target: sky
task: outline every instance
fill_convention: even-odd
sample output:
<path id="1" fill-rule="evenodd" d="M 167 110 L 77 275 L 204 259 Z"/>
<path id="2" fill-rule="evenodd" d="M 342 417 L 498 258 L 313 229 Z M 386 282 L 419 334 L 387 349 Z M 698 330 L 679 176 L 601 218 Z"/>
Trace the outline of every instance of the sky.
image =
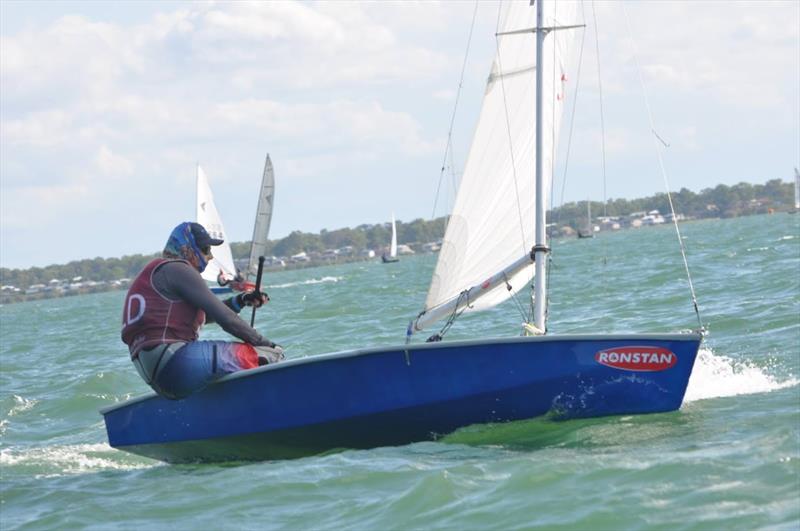
<path id="1" fill-rule="evenodd" d="M 0 266 L 14 268 L 63 264 L 72 260 L 157 252 L 176 223 L 194 218 L 196 164 L 204 166 L 231 241 L 250 240 L 264 158 L 268 152 L 276 169 L 276 197 L 270 239 L 282 238 L 295 230 L 309 232 L 387 222 L 393 212 L 403 222 L 446 215 L 467 152 L 493 55 L 498 4 L 494 1 L 318 2 L 96 2 L 0 1 Z M 668 146 L 661 149 L 670 190 L 700 190 L 721 184 L 762 183 L 775 178 L 789 181 L 800 162 L 800 2 L 794 1 L 657 1 L 582 3 L 584 52 L 578 92 L 566 96 L 576 109 L 565 183 L 563 158 L 556 170 L 555 202 L 643 197 L 665 190 L 648 117 L 648 102 L 655 130 Z M 436 199 L 451 121 L 452 157 Z M 469 51 L 460 92 L 459 83 L 467 47 Z"/>

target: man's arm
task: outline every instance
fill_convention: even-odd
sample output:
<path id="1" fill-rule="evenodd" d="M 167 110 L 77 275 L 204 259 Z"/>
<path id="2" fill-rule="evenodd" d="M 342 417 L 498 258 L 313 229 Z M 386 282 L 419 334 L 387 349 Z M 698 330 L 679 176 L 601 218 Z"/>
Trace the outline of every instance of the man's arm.
<path id="1" fill-rule="evenodd" d="M 273 342 L 265 338 L 238 316 L 232 306 L 232 298 L 224 303 L 212 293 L 198 272 L 189 265 L 182 262 L 169 262 L 158 268 L 154 276 L 156 287 L 166 295 L 172 298 L 179 298 L 205 311 L 207 317 L 206 322 L 216 322 L 228 333 L 250 344 L 258 346 L 274 346 Z"/>

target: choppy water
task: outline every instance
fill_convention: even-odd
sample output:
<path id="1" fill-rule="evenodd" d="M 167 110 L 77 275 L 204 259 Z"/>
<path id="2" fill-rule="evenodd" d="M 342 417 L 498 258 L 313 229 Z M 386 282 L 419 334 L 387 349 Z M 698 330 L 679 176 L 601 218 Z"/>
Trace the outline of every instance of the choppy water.
<path id="1" fill-rule="evenodd" d="M 148 390 L 131 366 L 118 335 L 123 292 L 0 306 L 0 529 L 82 528 L 99 529 L 510 529 L 542 527 L 572 529 L 799 529 L 800 521 L 800 216 L 779 215 L 685 223 L 683 229 L 703 318 L 710 329 L 680 411 L 667 414 L 555 422 L 539 419 L 500 425 L 467 428 L 440 441 L 284 461 L 237 465 L 166 465 L 109 448 L 98 409 Z M 670 331 L 696 327 L 674 232 L 668 226 L 604 235 L 593 240 L 555 241 L 550 324 L 551 332 Z M 266 281 L 273 302 L 256 317 L 258 329 L 288 347 L 288 357 L 401 342 L 407 321 L 420 309 L 435 258 L 421 255 L 396 264 L 360 263 L 270 274 Z M 489 313 L 461 318 L 447 338 L 518 334 L 520 317 L 511 302 Z M 226 337 L 217 327 L 209 326 L 204 337 Z"/>

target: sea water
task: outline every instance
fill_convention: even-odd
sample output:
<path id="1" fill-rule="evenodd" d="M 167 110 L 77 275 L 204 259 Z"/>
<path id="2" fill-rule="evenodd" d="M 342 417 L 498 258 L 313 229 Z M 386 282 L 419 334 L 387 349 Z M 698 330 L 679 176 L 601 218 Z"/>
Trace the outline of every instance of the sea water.
<path id="1" fill-rule="evenodd" d="M 565 421 L 543 419 L 468 427 L 435 442 L 336 453 L 294 460 L 224 465 L 169 465 L 109 448 L 99 409 L 147 392 L 119 339 L 123 291 L 0 306 L 0 529 L 531 529 L 796 529 L 800 526 L 800 216 L 776 215 L 690 222 L 681 226 L 703 325 L 708 329 L 681 409 L 674 413 Z M 598 235 L 595 239 L 553 240 L 549 324 L 551 333 L 666 332 L 698 327 L 675 231 L 668 225 Z M 289 358 L 403 342 L 406 324 L 421 309 L 436 256 L 403 257 L 399 263 L 362 262 L 266 274 L 264 281 L 272 301 L 256 315 L 256 328 L 285 347 Z M 490 311 L 459 318 L 445 340 L 519 335 L 522 316 L 515 300 Z M 213 324 L 201 332 L 206 339 L 227 337 Z M 518 304 L 528 305 L 524 291 Z"/>

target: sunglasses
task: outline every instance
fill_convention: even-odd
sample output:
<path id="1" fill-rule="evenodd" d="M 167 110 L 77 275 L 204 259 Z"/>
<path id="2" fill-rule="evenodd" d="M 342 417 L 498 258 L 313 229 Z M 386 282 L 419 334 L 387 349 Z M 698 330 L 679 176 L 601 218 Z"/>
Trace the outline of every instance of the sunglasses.
<path id="1" fill-rule="evenodd" d="M 205 255 L 211 255 L 211 247 L 207 245 L 200 248 L 201 252 Z"/>

